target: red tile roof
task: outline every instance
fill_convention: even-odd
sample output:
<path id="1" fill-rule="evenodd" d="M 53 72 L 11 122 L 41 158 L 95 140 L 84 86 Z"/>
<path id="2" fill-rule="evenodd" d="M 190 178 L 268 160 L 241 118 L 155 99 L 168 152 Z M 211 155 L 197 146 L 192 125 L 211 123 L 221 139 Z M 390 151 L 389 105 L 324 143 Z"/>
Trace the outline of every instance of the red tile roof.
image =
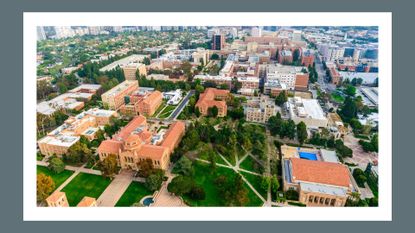
<path id="1" fill-rule="evenodd" d="M 317 161 L 295 158 L 291 158 L 292 170 L 292 177 L 293 181 L 302 181 L 316 183 L 326 184 L 336 186 L 350 187 L 350 180 L 348 168 L 345 165 L 341 164 L 327 162 Z"/>
<path id="2" fill-rule="evenodd" d="M 91 207 L 96 201 L 96 199 L 91 197 L 85 196 L 77 205 L 77 207 Z"/>
<path id="3" fill-rule="evenodd" d="M 101 153 L 116 154 L 114 155 L 118 154 L 120 149 L 122 150 L 123 146 L 123 142 L 111 139 L 109 140 L 104 140 L 97 149 L 98 153 Z"/>
<path id="4" fill-rule="evenodd" d="M 174 148 L 177 144 L 179 139 L 180 139 L 183 134 L 185 130 L 185 124 L 181 121 L 177 121 L 172 124 L 171 125 L 166 133 L 163 141 L 161 145 L 161 146 L 169 148 L 170 152 L 172 152 Z"/>
<path id="5" fill-rule="evenodd" d="M 135 116 L 133 120 L 128 123 L 124 128 L 122 128 L 119 133 L 112 138 L 116 138 L 115 139 L 121 138 L 122 140 L 126 140 L 127 138 L 131 133 L 132 132 L 140 126 L 145 125 L 146 125 L 146 118 L 142 116 Z"/>
<path id="6" fill-rule="evenodd" d="M 146 145 L 148 144 L 144 145 L 138 150 L 137 151 L 138 156 L 146 158 L 150 158 L 154 160 L 160 160 L 165 153 L 168 153 L 168 148 L 166 147 L 157 146 L 153 145 Z"/>

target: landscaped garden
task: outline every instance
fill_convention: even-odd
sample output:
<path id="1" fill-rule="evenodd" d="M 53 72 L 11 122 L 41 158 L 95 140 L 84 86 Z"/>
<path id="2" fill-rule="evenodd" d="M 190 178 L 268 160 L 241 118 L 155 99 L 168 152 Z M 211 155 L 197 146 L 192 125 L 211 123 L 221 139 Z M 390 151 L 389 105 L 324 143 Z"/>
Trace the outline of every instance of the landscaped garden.
<path id="1" fill-rule="evenodd" d="M 250 156 L 248 156 L 241 162 L 239 167 L 242 169 L 258 173 L 261 173 L 261 169 L 262 165 L 258 163 L 255 159 Z"/>
<path id="2" fill-rule="evenodd" d="M 262 175 L 260 176 L 244 172 L 241 172 L 241 173 L 248 181 L 254 188 L 256 191 L 260 193 L 262 197 L 266 199 L 267 197 L 267 190 L 264 190 L 261 186 L 262 179 Z"/>
<path id="3" fill-rule="evenodd" d="M 70 206 L 75 206 L 81 201 L 83 197 L 87 196 L 89 197 L 98 198 L 110 183 L 112 181 L 108 178 L 105 178 L 101 176 L 90 174 L 80 173 L 67 185 L 66 185 L 62 191 L 65 192 Z"/>
<path id="4" fill-rule="evenodd" d="M 135 182 L 132 182 L 124 193 L 118 201 L 115 206 L 118 207 L 128 207 L 140 201 L 144 196 L 150 195 L 153 193 L 147 189 L 144 185 L 143 183 L 137 182 L 133 181 Z"/>
<path id="5" fill-rule="evenodd" d="M 166 118 L 170 116 L 176 107 L 177 106 L 169 105 L 165 107 L 161 113 L 160 111 L 160 114 L 156 117 L 161 118 Z"/>
<path id="6" fill-rule="evenodd" d="M 216 179 L 222 175 L 226 177 L 231 177 L 237 175 L 232 169 L 220 167 L 216 167 L 213 171 L 209 164 L 203 164 L 200 162 L 196 162 L 193 164 L 195 173 L 193 177 L 197 185 L 200 185 L 204 189 L 206 196 L 204 200 L 198 200 L 196 201 L 186 196 L 183 197 L 186 203 L 192 206 L 224 206 L 224 199 L 220 194 L 218 188 L 216 184 Z M 243 187 L 247 189 L 247 200 L 244 206 L 260 206 L 263 204 L 260 198 L 259 198 L 245 183 Z"/>
<path id="7" fill-rule="evenodd" d="M 37 166 L 37 174 L 42 173 L 46 175 L 51 177 L 54 182 L 55 186 L 55 190 L 57 188 L 67 179 L 74 173 L 73 171 L 65 170 L 60 173 L 56 173 L 48 169 L 50 168 L 42 166 Z"/>

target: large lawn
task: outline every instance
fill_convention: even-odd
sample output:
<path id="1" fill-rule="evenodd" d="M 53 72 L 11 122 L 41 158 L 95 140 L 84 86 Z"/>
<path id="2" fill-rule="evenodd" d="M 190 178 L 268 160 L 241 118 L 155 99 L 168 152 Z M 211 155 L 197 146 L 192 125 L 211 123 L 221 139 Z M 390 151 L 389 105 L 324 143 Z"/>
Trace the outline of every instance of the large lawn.
<path id="1" fill-rule="evenodd" d="M 219 155 L 215 152 L 215 161 L 218 165 L 219 164 L 227 165 Z M 199 157 L 201 159 L 209 161 L 209 155 L 205 153 L 201 153 Z"/>
<path id="2" fill-rule="evenodd" d="M 86 196 L 96 198 L 98 198 L 109 184 L 111 182 L 109 178 L 105 178 L 101 176 L 90 174 L 80 173 L 67 185 L 66 185 L 62 191 L 66 193 L 70 206 L 76 206 L 80 202 L 82 198 Z"/>
<path id="3" fill-rule="evenodd" d="M 143 183 L 133 181 L 129 186 L 122 196 L 116 204 L 115 206 L 118 207 L 129 207 L 138 202 L 145 196 L 153 194 L 152 193 L 152 192 L 145 188 Z"/>
<path id="4" fill-rule="evenodd" d="M 252 172 L 261 173 L 260 169 L 259 169 L 262 165 L 260 164 L 254 159 L 250 156 L 248 156 L 241 162 L 239 167 L 245 170 L 252 171 Z"/>
<path id="5" fill-rule="evenodd" d="M 160 112 L 166 105 L 166 103 L 164 100 L 159 107 L 153 115 L 153 116 L 157 116 Z"/>
<path id="6" fill-rule="evenodd" d="M 67 179 L 74 173 L 73 171 L 65 170 L 62 172 L 58 174 L 54 173 L 54 172 L 49 170 L 47 167 L 41 166 L 37 166 L 37 174 L 42 173 L 52 178 L 55 184 L 55 189 L 57 188 Z"/>
<path id="7" fill-rule="evenodd" d="M 215 185 L 215 178 L 219 176 L 219 175 L 223 175 L 227 177 L 234 175 L 236 173 L 231 169 L 221 167 L 217 167 L 213 172 L 208 164 L 203 164 L 197 161 L 194 165 L 195 173 L 194 178 L 195 176 L 195 182 L 199 185 L 203 187 L 206 194 L 205 200 L 197 201 L 192 200 L 185 196 L 184 199 L 190 206 L 223 206 L 221 201 L 221 197 L 218 192 Z M 261 206 L 263 203 L 247 185 L 246 186 L 249 192 L 248 193 L 249 200 L 246 206 Z"/>
<path id="8" fill-rule="evenodd" d="M 167 105 L 164 109 L 158 116 L 160 118 L 165 118 L 169 117 L 177 106 L 169 105 Z"/>
<path id="9" fill-rule="evenodd" d="M 267 197 L 267 191 L 261 188 L 262 176 L 259 176 L 244 172 L 241 172 L 241 173 L 255 189 L 256 191 L 260 193 L 262 197 L 266 199 Z"/>

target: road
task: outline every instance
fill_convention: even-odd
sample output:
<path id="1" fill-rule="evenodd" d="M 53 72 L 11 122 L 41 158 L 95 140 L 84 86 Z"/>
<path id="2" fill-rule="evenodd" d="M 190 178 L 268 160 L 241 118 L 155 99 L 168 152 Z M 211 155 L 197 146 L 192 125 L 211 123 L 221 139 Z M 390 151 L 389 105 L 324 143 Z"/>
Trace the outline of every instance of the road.
<path id="1" fill-rule="evenodd" d="M 319 84 L 321 89 L 326 92 L 330 92 L 334 90 L 335 90 L 335 86 L 331 84 L 328 84 L 326 80 L 327 80 L 327 76 L 322 63 L 321 59 L 319 55 L 317 55 L 315 58 L 315 67 L 318 74 L 318 84 Z M 319 51 L 315 51 L 315 54 L 318 54 L 318 52 Z"/>
<path id="2" fill-rule="evenodd" d="M 187 95 L 184 97 L 183 102 L 182 100 L 177 108 L 176 106 L 176 108 L 170 116 L 169 119 L 171 120 L 175 120 L 180 114 L 184 108 L 188 103 L 191 96 L 194 95 L 195 91 L 194 90 L 190 90 Z"/>

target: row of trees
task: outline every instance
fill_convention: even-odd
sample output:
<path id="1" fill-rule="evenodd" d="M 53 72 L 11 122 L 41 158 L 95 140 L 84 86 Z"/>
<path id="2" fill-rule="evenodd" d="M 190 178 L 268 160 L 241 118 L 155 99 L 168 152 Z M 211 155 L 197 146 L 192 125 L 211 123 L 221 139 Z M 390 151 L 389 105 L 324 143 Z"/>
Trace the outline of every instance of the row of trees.
<path id="1" fill-rule="evenodd" d="M 276 136 L 274 135 L 278 135 L 282 138 L 286 137 L 292 140 L 296 138 L 296 136 L 301 145 L 302 144 L 303 144 L 307 138 L 308 137 L 307 128 L 304 122 L 300 122 L 300 123 L 296 125 L 294 121 L 290 119 L 291 120 L 285 120 L 281 118 L 281 114 L 278 112 L 276 116 L 274 116 L 270 117 L 267 123 L 268 126 L 270 130 L 271 135 Z"/>

